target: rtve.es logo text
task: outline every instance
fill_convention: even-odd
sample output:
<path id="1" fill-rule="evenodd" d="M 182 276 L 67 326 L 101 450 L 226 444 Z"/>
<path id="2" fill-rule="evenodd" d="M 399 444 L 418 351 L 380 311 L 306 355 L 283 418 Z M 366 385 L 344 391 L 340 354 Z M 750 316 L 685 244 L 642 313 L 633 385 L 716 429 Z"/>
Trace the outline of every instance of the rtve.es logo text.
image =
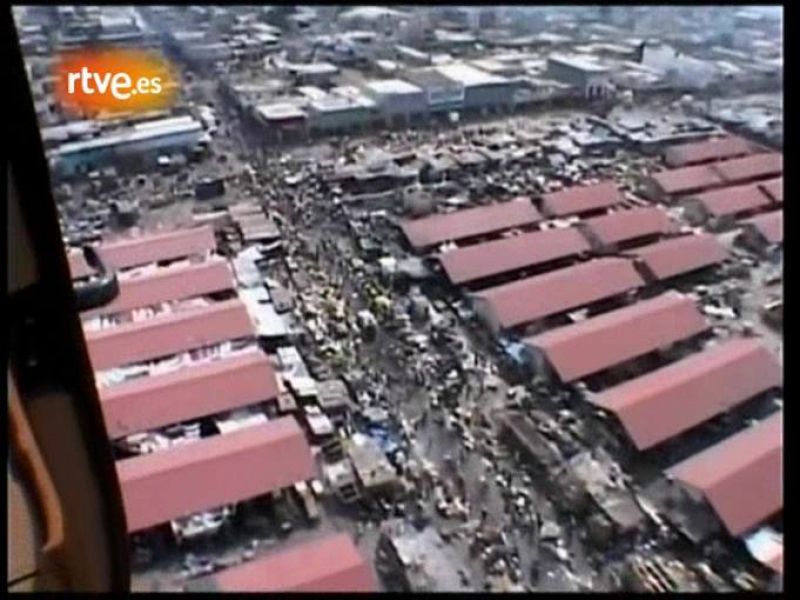
<path id="1" fill-rule="evenodd" d="M 162 55 L 155 51 L 119 49 L 85 49 L 64 54 L 55 62 L 56 94 L 60 104 L 68 110 L 87 116 L 98 117 L 123 112 L 144 112 L 167 109 L 175 100 L 178 79 L 174 69 Z"/>

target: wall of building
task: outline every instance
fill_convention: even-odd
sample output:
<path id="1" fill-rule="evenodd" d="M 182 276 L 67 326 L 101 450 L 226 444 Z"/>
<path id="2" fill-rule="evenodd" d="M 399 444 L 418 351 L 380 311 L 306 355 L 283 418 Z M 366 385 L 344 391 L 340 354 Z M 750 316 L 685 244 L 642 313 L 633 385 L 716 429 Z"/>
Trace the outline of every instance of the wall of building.
<path id="1" fill-rule="evenodd" d="M 149 157 L 154 159 L 160 154 L 175 152 L 188 152 L 198 144 L 203 132 L 201 130 L 185 133 L 181 133 L 131 142 L 123 142 L 115 146 L 88 149 L 56 157 L 54 163 L 54 168 L 61 174 L 69 176 L 83 172 L 89 172 L 110 164 L 116 164 L 120 160 L 140 156 Z"/>
<path id="2" fill-rule="evenodd" d="M 548 60 L 547 65 L 547 75 L 557 80 L 570 84 L 581 89 L 585 89 L 587 83 L 588 77 L 586 72 L 580 69 L 575 68 L 568 64 L 552 60 Z"/>
<path id="3" fill-rule="evenodd" d="M 410 94 L 375 94 L 371 96 L 379 106 L 379 112 L 384 116 L 389 117 L 424 113 L 427 109 L 427 102 L 424 92 Z"/>
<path id="4" fill-rule="evenodd" d="M 513 106 L 514 92 L 514 85 L 509 83 L 504 84 L 499 84 L 475 86 L 470 86 L 465 88 L 464 108 L 467 110 L 498 109 L 510 110 Z"/>
<path id="5" fill-rule="evenodd" d="M 364 127 L 370 124 L 374 117 L 373 111 L 364 107 L 353 107 L 349 109 L 332 111 L 310 111 L 309 118 L 309 127 L 313 130 L 317 130 L 321 132 L 338 131 L 350 131 Z"/>

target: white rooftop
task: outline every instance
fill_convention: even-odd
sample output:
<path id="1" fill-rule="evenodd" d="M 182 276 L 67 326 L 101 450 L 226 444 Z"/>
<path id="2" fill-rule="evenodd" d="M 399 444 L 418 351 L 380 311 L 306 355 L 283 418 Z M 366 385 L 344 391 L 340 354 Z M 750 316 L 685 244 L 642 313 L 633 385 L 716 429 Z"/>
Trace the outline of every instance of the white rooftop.
<path id="1" fill-rule="evenodd" d="M 598 73 L 605 73 L 610 70 L 606 67 L 599 64 L 587 56 L 573 55 L 554 54 L 549 57 L 549 60 L 556 61 L 584 71 Z"/>
<path id="2" fill-rule="evenodd" d="M 298 64 L 293 64 L 289 65 L 289 69 L 298 73 L 299 74 L 333 74 L 338 73 L 339 70 L 337 66 L 333 64 L 325 62 L 316 62 L 318 63 Z"/>
<path id="3" fill-rule="evenodd" d="M 167 136 L 202 132 L 202 125 L 189 116 L 185 121 L 184 118 L 159 120 L 148 124 L 141 124 L 114 134 L 92 139 L 65 143 L 59 146 L 54 155 L 61 155 L 80 152 L 88 150 L 112 147 L 121 144 L 135 142 Z"/>
<path id="4" fill-rule="evenodd" d="M 464 63 L 452 63 L 439 66 L 435 68 L 442 75 L 465 86 L 472 86 L 498 84 L 509 82 L 505 78 L 493 75 Z"/>
<path id="5" fill-rule="evenodd" d="M 310 101 L 310 107 L 319 112 L 333 112 L 353 109 L 359 107 L 359 103 L 351 98 L 340 96 L 329 95 L 323 98 L 320 98 Z"/>
<path id="6" fill-rule="evenodd" d="M 416 94 L 422 93 L 422 90 L 416 86 L 403 80 L 397 79 L 390 79 L 388 80 L 381 80 L 369 82 L 365 84 L 366 88 L 378 94 L 385 95 Z"/>
<path id="7" fill-rule="evenodd" d="M 276 104 L 260 105 L 257 108 L 257 112 L 264 118 L 269 120 L 295 118 L 305 118 L 306 114 L 301 108 L 294 104 L 288 103 L 274 103 Z"/>
<path id="8" fill-rule="evenodd" d="M 340 14 L 339 17 L 344 20 L 359 18 L 360 19 L 376 19 L 384 17 L 402 17 L 407 16 L 406 13 L 385 7 L 373 6 L 363 6 L 351 9 Z"/>

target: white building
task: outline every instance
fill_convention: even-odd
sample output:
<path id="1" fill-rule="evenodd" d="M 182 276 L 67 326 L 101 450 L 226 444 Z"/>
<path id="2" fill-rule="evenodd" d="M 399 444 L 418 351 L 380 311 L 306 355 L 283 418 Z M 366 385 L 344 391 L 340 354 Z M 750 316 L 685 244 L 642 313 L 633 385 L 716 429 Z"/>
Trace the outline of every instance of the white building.
<path id="1" fill-rule="evenodd" d="M 586 97 L 595 98 L 607 96 L 614 90 L 611 81 L 613 70 L 592 60 L 587 56 L 554 54 L 547 58 L 547 76 L 575 87 Z"/>
<path id="2" fill-rule="evenodd" d="M 376 103 L 378 111 L 389 122 L 407 122 L 411 119 L 425 114 L 427 110 L 427 105 L 424 91 L 418 87 L 406 81 L 398 79 L 389 79 L 369 82 L 363 85 L 364 92 Z"/>

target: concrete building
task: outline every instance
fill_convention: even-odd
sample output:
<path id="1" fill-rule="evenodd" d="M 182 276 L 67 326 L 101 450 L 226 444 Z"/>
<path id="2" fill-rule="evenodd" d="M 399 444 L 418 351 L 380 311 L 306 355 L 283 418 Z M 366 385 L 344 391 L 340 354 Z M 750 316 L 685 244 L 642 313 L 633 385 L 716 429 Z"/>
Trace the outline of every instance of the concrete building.
<path id="1" fill-rule="evenodd" d="M 435 68 L 426 68 L 406 71 L 403 77 L 424 91 L 428 112 L 432 114 L 462 110 L 464 105 L 465 90 L 464 85 L 445 76 Z"/>
<path id="2" fill-rule="evenodd" d="M 153 162 L 158 155 L 166 153 L 179 152 L 187 153 L 196 148 L 203 138 L 204 130 L 201 123 L 190 117 L 179 117 L 145 122 L 92 139 L 65 143 L 57 147 L 50 155 L 54 171 L 65 176 L 90 172 L 111 164 L 118 167 L 131 159 L 138 163 Z"/>
<path id="3" fill-rule="evenodd" d="M 334 94 L 329 94 L 324 97 L 311 100 L 308 105 L 309 125 L 310 133 L 343 133 L 360 129 L 372 122 L 375 111 L 375 104 L 371 101 L 363 102 L 358 99 Z"/>
<path id="4" fill-rule="evenodd" d="M 607 96 L 612 90 L 611 77 L 612 71 L 607 67 L 596 63 L 584 57 L 561 55 L 550 55 L 547 62 L 547 75 L 552 78 L 569 84 L 579 89 L 586 98 L 598 98 Z"/>
<path id="5" fill-rule="evenodd" d="M 233 56 L 233 49 L 228 44 L 209 36 L 204 30 L 185 30 L 167 33 L 166 48 L 184 60 L 198 67 L 207 67 L 217 62 L 230 60 Z"/>
<path id="6" fill-rule="evenodd" d="M 339 68 L 330 63 L 320 62 L 321 63 L 299 64 L 293 64 L 287 65 L 287 71 L 297 84 L 304 85 L 329 85 L 331 81 L 339 72 Z"/>
<path id="7" fill-rule="evenodd" d="M 388 7 L 372 6 L 358 6 L 339 14 L 339 21 L 350 27 L 354 27 L 376 31 L 385 32 L 393 32 L 399 28 L 403 22 L 409 18 L 408 13 L 392 9 Z"/>
<path id="8" fill-rule="evenodd" d="M 309 133 L 309 123 L 308 114 L 301 106 L 300 102 L 285 101 L 268 104 L 258 105 L 255 110 L 256 119 L 264 126 L 267 140 L 280 142 L 306 138 Z"/>
<path id="9" fill-rule="evenodd" d="M 393 124 L 400 122 L 408 124 L 412 119 L 423 117 L 427 111 L 427 104 L 424 91 L 418 87 L 400 79 L 392 79 L 368 82 L 363 87 L 365 94 L 375 101 L 379 112 L 386 122 Z"/>
<path id="10" fill-rule="evenodd" d="M 464 63 L 453 63 L 436 67 L 437 71 L 449 80 L 462 86 L 464 90 L 464 110 L 469 111 L 503 110 L 508 111 L 513 110 L 514 92 L 516 85 L 513 81 L 504 77 L 493 75 Z"/>

